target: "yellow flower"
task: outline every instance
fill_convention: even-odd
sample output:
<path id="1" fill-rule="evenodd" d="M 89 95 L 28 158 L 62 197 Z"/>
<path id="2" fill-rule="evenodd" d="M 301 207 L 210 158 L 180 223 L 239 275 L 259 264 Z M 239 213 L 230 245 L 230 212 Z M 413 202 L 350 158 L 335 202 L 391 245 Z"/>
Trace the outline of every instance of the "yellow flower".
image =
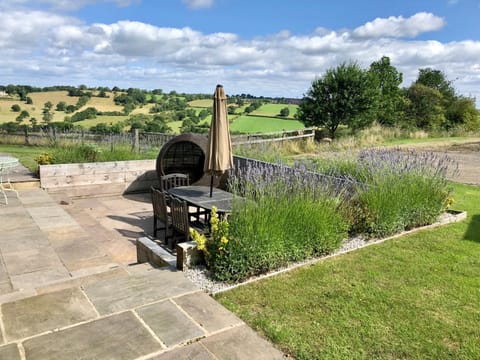
<path id="1" fill-rule="evenodd" d="M 200 250 L 205 250 L 206 248 L 206 240 L 207 242 L 205 235 L 201 234 L 197 231 L 194 229 L 190 229 L 190 233 L 193 240 L 194 241 L 197 243 L 197 249 Z"/>
<path id="2" fill-rule="evenodd" d="M 228 239 L 224 236 L 222 236 L 220 241 L 221 241 L 222 244 L 226 245 L 228 243 Z"/>

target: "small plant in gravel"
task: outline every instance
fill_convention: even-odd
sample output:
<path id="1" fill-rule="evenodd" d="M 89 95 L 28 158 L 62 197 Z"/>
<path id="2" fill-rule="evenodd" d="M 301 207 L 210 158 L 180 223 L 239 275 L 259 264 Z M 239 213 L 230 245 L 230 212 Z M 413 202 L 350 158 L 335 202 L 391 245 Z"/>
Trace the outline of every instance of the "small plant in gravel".
<path id="1" fill-rule="evenodd" d="M 197 244 L 197 249 L 203 252 L 207 267 L 211 268 L 215 266 L 216 261 L 228 252 L 229 240 L 229 225 L 226 219 L 220 219 L 217 213 L 217 208 L 213 205 L 210 218 L 210 231 L 208 235 L 201 234 L 196 230 L 192 228 L 190 230 L 190 234 L 192 238 Z"/>

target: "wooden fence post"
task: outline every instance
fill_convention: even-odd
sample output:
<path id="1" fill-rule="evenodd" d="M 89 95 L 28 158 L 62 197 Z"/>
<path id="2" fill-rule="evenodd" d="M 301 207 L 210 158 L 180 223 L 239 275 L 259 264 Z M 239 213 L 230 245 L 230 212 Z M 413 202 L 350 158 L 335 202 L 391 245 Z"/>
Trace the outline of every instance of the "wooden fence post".
<path id="1" fill-rule="evenodd" d="M 30 145 L 29 139 L 28 126 L 26 126 L 24 127 L 25 141 L 25 145 Z"/>
<path id="2" fill-rule="evenodd" d="M 134 132 L 133 147 L 134 151 L 138 153 L 139 151 L 139 129 L 135 127 Z"/>

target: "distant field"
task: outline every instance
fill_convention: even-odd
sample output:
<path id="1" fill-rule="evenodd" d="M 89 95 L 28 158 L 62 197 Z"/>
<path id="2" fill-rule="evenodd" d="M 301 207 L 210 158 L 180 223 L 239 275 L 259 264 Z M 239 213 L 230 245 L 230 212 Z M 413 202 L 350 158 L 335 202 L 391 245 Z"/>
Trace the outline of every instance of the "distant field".
<path id="1" fill-rule="evenodd" d="M 74 123 L 74 125 L 80 125 L 84 128 L 87 129 L 100 123 L 106 123 L 107 125 L 114 124 L 121 121 L 125 120 L 129 117 L 127 116 L 98 116 L 94 119 L 90 119 L 84 120 L 77 122 Z"/>
<path id="2" fill-rule="evenodd" d="M 286 107 L 289 109 L 290 113 L 288 117 L 289 118 L 293 118 L 297 111 L 298 107 L 297 105 L 277 104 L 266 104 L 264 105 L 263 105 L 258 109 L 252 112 L 251 115 L 270 116 L 279 116 L 281 109 L 285 108 Z"/>
<path id="3" fill-rule="evenodd" d="M 131 115 L 138 114 L 153 115 L 151 114 L 150 113 L 150 109 L 155 105 L 153 104 L 147 104 L 141 107 L 135 108 L 131 113 Z M 123 109 L 123 107 L 122 107 L 120 111 L 124 110 Z"/>
<path id="4" fill-rule="evenodd" d="M 120 105 L 116 105 L 113 100 L 114 96 L 113 93 L 107 93 L 108 98 L 92 97 L 90 99 L 86 104 L 85 106 L 80 109 L 80 111 L 85 109 L 89 107 L 95 107 L 98 111 L 103 112 L 110 112 L 117 111 L 122 112 L 124 107 Z M 79 99 L 77 98 L 73 98 L 77 100 Z"/>
<path id="5" fill-rule="evenodd" d="M 275 118 L 258 117 L 254 116 L 240 116 L 230 125 L 230 129 L 232 132 L 253 133 L 269 132 L 289 130 L 293 130 L 302 129 L 306 127 L 300 122 L 296 120 L 281 119 Z"/>
<path id="6" fill-rule="evenodd" d="M 44 103 L 37 102 L 37 106 L 32 96 L 33 104 L 26 104 L 25 102 L 17 100 L 12 100 L 0 99 L 0 123 L 15 121 L 16 117 L 21 113 L 11 111 L 11 105 L 17 104 L 20 106 L 21 110 L 25 110 L 29 112 L 30 117 L 35 117 L 39 124 L 42 120 L 42 110 Z M 65 116 L 65 112 L 57 112 L 53 111 L 53 121 L 63 121 Z M 54 102 L 54 107 L 55 109 L 56 104 Z"/>
<path id="7" fill-rule="evenodd" d="M 56 106 L 60 101 L 64 101 L 68 105 L 74 105 L 78 102 L 78 97 L 74 97 L 68 96 L 68 91 L 52 91 L 50 92 L 37 92 L 29 93 L 27 96 L 31 98 L 33 102 L 33 105 L 41 110 L 46 102 L 50 101 L 53 105 L 54 110 Z"/>
<path id="8" fill-rule="evenodd" d="M 188 105 L 192 107 L 208 108 L 213 106 L 213 100 L 211 99 L 203 99 L 201 100 L 196 100 L 188 102 Z"/>

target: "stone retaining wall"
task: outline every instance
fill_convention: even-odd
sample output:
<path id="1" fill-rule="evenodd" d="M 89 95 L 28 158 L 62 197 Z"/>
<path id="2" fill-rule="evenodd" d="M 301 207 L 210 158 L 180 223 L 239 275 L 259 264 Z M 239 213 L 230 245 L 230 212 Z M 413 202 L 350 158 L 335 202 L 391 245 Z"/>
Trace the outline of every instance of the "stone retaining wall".
<path id="1" fill-rule="evenodd" d="M 143 192 L 148 191 L 151 186 L 158 185 L 158 180 L 155 168 L 155 160 L 134 160 L 132 161 L 121 161 L 94 163 L 43 165 L 40 166 L 40 179 L 41 187 L 50 192 L 62 192 L 66 191 L 72 196 L 89 196 L 112 195 L 134 192 Z"/>

